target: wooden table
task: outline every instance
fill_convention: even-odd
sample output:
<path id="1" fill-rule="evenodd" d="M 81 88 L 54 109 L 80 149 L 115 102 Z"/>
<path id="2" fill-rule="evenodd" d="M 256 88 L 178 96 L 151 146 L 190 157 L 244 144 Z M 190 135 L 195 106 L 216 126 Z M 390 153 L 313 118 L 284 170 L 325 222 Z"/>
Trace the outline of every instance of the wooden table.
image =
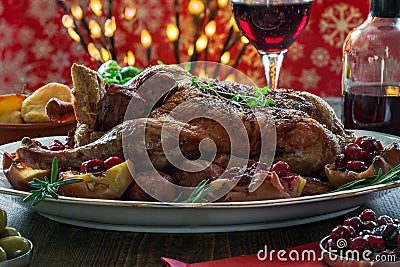
<path id="1" fill-rule="evenodd" d="M 191 263 L 257 253 L 265 244 L 270 249 L 280 249 L 317 241 L 329 233 L 332 228 L 343 220 L 344 216 L 308 224 L 277 229 L 243 232 L 195 234 L 162 234 L 121 232 L 90 229 L 72 226 L 52 221 L 33 212 L 23 203 L 19 197 L 4 195 L 0 195 L 0 207 L 8 212 L 10 225 L 19 229 L 21 233 L 32 240 L 35 246 L 31 266 L 164 266 L 159 257 L 164 256 Z M 400 219 L 400 212 L 398 199 L 400 199 L 400 188 L 390 190 L 385 196 L 369 202 L 346 216 L 358 213 L 366 207 L 372 208 L 379 214 L 386 214 Z"/>

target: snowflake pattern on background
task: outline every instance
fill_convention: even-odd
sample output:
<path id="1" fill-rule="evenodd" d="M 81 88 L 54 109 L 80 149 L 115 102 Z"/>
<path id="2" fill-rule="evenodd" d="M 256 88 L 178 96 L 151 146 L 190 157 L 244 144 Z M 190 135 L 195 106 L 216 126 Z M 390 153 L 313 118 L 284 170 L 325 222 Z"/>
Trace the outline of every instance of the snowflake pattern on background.
<path id="1" fill-rule="evenodd" d="M 315 68 L 311 68 L 313 69 L 303 69 L 301 75 L 300 80 L 303 85 L 304 88 L 309 89 L 317 89 L 318 85 L 318 83 L 321 79 L 321 78 L 317 73 Z"/>
<path id="2" fill-rule="evenodd" d="M 310 56 L 312 64 L 315 66 L 320 68 L 329 65 L 329 64 L 331 60 L 330 55 L 328 50 L 324 48 L 318 47 L 319 48 L 314 49 L 311 54 Z"/>
<path id="3" fill-rule="evenodd" d="M 345 38 L 351 29 L 358 26 L 362 23 L 363 19 L 359 9 L 357 7 L 344 3 L 340 3 L 333 6 L 327 8 L 322 15 L 319 25 L 323 40 L 331 46 L 338 48 L 341 48 L 343 44 Z"/>
<path id="4" fill-rule="evenodd" d="M 287 55 L 285 55 L 293 61 L 296 61 L 304 57 L 304 50 L 305 46 L 299 42 L 294 42 L 287 53 Z"/>

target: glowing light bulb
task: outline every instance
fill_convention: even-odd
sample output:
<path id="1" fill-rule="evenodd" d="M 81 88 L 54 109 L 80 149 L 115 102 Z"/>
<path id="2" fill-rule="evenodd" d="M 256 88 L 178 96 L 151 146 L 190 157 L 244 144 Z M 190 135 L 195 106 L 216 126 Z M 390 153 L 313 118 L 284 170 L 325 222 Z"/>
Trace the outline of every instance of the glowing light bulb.
<path id="1" fill-rule="evenodd" d="M 226 52 L 225 51 L 221 57 L 221 63 L 224 64 L 228 64 L 230 60 L 230 53 L 231 52 L 227 51 Z"/>
<path id="2" fill-rule="evenodd" d="M 94 38 L 100 38 L 102 33 L 101 28 L 97 21 L 93 20 L 90 20 L 89 23 L 89 27 L 91 35 Z"/>
<path id="3" fill-rule="evenodd" d="M 225 8 L 227 5 L 229 1 L 230 0 L 218 0 L 217 3 L 218 3 L 218 7 L 221 8 Z"/>
<path id="4" fill-rule="evenodd" d="M 73 18 L 69 15 L 64 15 L 62 18 L 62 23 L 65 28 L 72 28 L 74 26 L 74 22 Z"/>
<path id="5" fill-rule="evenodd" d="M 134 6 L 126 6 L 124 10 L 124 18 L 129 21 L 133 19 L 136 15 L 137 10 L 136 9 Z"/>
<path id="6" fill-rule="evenodd" d="M 208 39 L 206 35 L 203 34 L 197 39 L 196 44 L 196 50 L 197 52 L 201 52 L 207 47 L 208 43 Z"/>
<path id="7" fill-rule="evenodd" d="M 91 9 L 96 16 L 101 16 L 102 14 L 102 5 L 100 1 L 101 0 L 90 0 L 90 1 L 89 5 Z"/>
<path id="8" fill-rule="evenodd" d="M 152 43 L 152 36 L 150 34 L 147 30 L 142 30 L 141 35 L 141 44 L 146 48 L 150 47 Z"/>
<path id="9" fill-rule="evenodd" d="M 241 37 L 241 42 L 244 44 L 248 44 L 249 42 L 248 38 L 244 36 Z"/>
<path id="10" fill-rule="evenodd" d="M 124 62 L 128 64 L 130 66 L 134 66 L 136 59 L 132 51 L 129 50 L 129 52 L 128 50 L 124 58 Z"/>
<path id="11" fill-rule="evenodd" d="M 236 22 L 234 16 L 232 15 L 230 19 L 229 23 L 231 26 L 235 24 Z"/>
<path id="12" fill-rule="evenodd" d="M 203 12 L 205 7 L 204 6 L 203 2 L 199 0 L 190 0 L 188 5 L 188 9 L 189 13 L 195 15 L 199 15 Z"/>
<path id="13" fill-rule="evenodd" d="M 240 29 L 238 27 L 236 21 L 233 25 L 233 28 L 235 32 L 240 32 Z"/>
<path id="14" fill-rule="evenodd" d="M 69 35 L 74 41 L 79 42 L 80 42 L 81 38 L 80 37 L 77 33 L 73 28 L 68 28 L 68 33 Z"/>
<path id="15" fill-rule="evenodd" d="M 188 56 L 192 56 L 194 52 L 194 45 L 192 44 L 190 45 L 189 46 L 187 54 L 188 52 Z"/>
<path id="16" fill-rule="evenodd" d="M 101 53 L 103 61 L 106 62 L 111 59 L 111 53 L 106 49 L 102 47 L 101 49 Z"/>
<path id="17" fill-rule="evenodd" d="M 116 23 L 115 18 L 113 15 L 111 19 L 107 19 L 105 22 L 104 32 L 105 36 L 109 37 L 113 36 L 116 30 Z"/>
<path id="18" fill-rule="evenodd" d="M 213 36 L 215 34 L 216 30 L 216 22 L 213 20 L 208 23 L 207 24 L 205 27 L 205 34 L 209 37 Z"/>
<path id="19" fill-rule="evenodd" d="M 81 6 L 79 4 L 75 4 L 71 6 L 71 12 L 74 17 L 79 20 L 81 20 L 83 16 L 83 12 Z"/>
<path id="20" fill-rule="evenodd" d="M 166 30 L 167 38 L 172 42 L 177 40 L 179 36 L 179 31 L 178 27 L 174 24 L 168 24 Z"/>
<path id="21" fill-rule="evenodd" d="M 91 57 L 97 60 L 101 60 L 101 57 L 100 52 L 93 43 L 89 43 L 88 46 L 88 51 Z"/>

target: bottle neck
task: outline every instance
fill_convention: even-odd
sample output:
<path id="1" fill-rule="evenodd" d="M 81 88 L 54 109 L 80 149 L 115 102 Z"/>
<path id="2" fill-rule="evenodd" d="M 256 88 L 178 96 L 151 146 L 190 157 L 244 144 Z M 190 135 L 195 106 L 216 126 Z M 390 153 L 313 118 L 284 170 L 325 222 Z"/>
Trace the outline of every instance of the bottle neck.
<path id="1" fill-rule="evenodd" d="M 400 16 L 400 1 L 398 0 L 371 0 L 370 5 L 370 11 L 369 16 L 373 17 L 392 18 L 399 18 Z"/>

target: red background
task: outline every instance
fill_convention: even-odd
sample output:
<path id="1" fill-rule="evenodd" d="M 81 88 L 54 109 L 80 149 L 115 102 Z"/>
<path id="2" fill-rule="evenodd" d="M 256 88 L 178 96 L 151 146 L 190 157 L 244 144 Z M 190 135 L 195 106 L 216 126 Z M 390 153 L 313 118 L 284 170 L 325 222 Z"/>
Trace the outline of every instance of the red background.
<path id="1" fill-rule="evenodd" d="M 0 93 L 18 92 L 25 83 L 29 92 L 33 91 L 46 83 L 55 81 L 71 85 L 70 67 L 74 61 L 96 68 L 96 66 L 79 43 L 74 42 L 60 22 L 64 12 L 53 0 L 5 0 L 0 2 Z M 369 7 L 369 0 L 335 0 L 315 0 L 310 22 L 305 32 L 290 48 L 284 61 L 280 79 L 280 87 L 293 88 L 297 90 L 305 90 L 323 96 L 340 96 L 341 54 L 342 45 L 345 37 L 352 28 L 359 25 L 366 18 Z M 173 11 L 173 0 L 115 0 L 112 13 L 117 17 L 117 30 L 115 36 L 118 62 L 123 65 L 123 57 L 126 50 L 132 50 L 136 57 L 136 67 L 141 68 L 148 66 L 146 51 L 140 43 L 140 32 L 146 28 L 153 36 L 152 54 L 150 64 L 156 64 L 158 59 L 166 63 L 175 63 L 172 46 L 166 37 L 165 30 L 167 24 L 174 22 Z M 209 60 L 217 61 L 224 41 L 230 26 L 229 21 L 231 14 L 230 5 L 219 10 L 217 18 L 217 32 L 210 40 Z M 261 61 L 254 49 L 248 45 L 238 67 L 260 86 L 266 85 Z M 181 24 L 181 39 L 180 48 L 182 61 L 188 60 L 187 49 L 193 41 L 193 32 L 192 17 L 187 14 L 187 0 L 179 1 Z M 125 21 L 122 17 L 123 7 L 132 2 L 137 7 L 137 16 L 131 21 Z M 88 17 L 94 16 L 88 8 L 88 1 L 79 1 Z M 232 65 L 240 43 L 231 50 L 232 57 L 228 64 Z M 76 1 L 64 1 L 69 6 Z M 100 22 L 105 20 L 105 16 L 96 19 Z M 102 1 L 106 12 L 107 1 Z M 217 2 L 204 0 L 210 5 Z"/>

